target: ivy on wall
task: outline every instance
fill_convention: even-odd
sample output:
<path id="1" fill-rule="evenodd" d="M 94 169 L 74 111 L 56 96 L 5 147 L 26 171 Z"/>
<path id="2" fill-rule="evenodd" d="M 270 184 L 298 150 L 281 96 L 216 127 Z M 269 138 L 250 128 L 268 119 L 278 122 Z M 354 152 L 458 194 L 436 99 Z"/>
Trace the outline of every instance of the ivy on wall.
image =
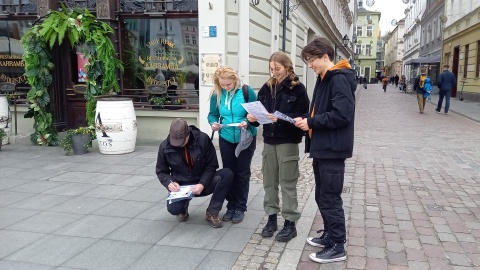
<path id="1" fill-rule="evenodd" d="M 24 48 L 24 59 L 26 75 L 31 88 L 27 95 L 30 106 L 25 118 L 34 118 L 34 125 L 35 133 L 31 135 L 36 144 L 43 145 L 54 145 L 58 144 L 57 134 L 52 125 L 52 115 L 50 107 L 50 97 L 48 91 L 52 81 L 51 71 L 55 68 L 53 67 L 51 50 L 55 44 L 61 45 L 64 40 L 68 40 L 73 49 L 74 45 L 85 44 L 84 55 L 88 60 L 85 69 L 88 78 L 85 96 L 87 113 L 86 117 L 89 126 L 94 124 L 96 104 L 95 96 L 116 94 L 120 88 L 117 80 L 116 69 L 123 71 L 123 66 L 116 53 L 109 36 L 114 32 L 108 24 L 97 20 L 87 9 L 82 13 L 78 10 L 69 11 L 64 8 L 60 11 L 50 11 L 47 17 L 41 24 L 33 26 L 24 36 L 21 41 Z"/>

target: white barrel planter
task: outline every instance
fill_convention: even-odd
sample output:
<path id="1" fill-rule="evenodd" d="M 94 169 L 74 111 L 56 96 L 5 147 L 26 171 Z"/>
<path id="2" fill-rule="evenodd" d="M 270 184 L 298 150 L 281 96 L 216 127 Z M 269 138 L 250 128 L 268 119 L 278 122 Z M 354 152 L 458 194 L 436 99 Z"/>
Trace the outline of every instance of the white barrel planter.
<path id="1" fill-rule="evenodd" d="M 1 128 L 6 132 L 7 136 L 2 140 L 1 144 L 4 145 L 9 143 L 9 139 L 11 127 L 11 116 L 10 114 L 8 101 L 6 95 L 0 95 L 0 128 Z"/>
<path id="2" fill-rule="evenodd" d="M 137 135 L 137 122 L 132 100 L 128 98 L 102 98 L 97 100 L 95 119 L 95 129 L 100 153 L 105 154 L 124 154 L 132 152 L 135 150 L 136 139 Z"/>

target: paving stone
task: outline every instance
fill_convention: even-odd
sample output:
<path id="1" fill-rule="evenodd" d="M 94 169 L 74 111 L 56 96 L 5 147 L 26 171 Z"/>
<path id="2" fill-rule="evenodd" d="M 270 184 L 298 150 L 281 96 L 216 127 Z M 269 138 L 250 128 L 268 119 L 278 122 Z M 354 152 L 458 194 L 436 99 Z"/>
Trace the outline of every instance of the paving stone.
<path id="1" fill-rule="evenodd" d="M 365 269 L 366 263 L 366 259 L 362 257 L 353 256 L 349 256 L 347 262 L 347 267 L 351 269 Z"/>
<path id="2" fill-rule="evenodd" d="M 437 234 L 439 239 L 441 240 L 439 241 L 446 242 L 456 242 L 457 240 L 453 234 L 449 233 L 439 233 Z"/>
<path id="3" fill-rule="evenodd" d="M 367 257 L 370 258 L 383 259 L 386 257 L 385 250 L 384 248 L 378 247 L 367 247 Z"/>
<path id="4" fill-rule="evenodd" d="M 96 270 L 97 269 L 125 269 L 134 262 L 148 250 L 152 246 L 148 244 L 131 243 L 120 241 L 104 240 L 100 240 L 64 264 L 64 266 L 75 268 Z"/>
<path id="5" fill-rule="evenodd" d="M 98 240 L 94 239 L 68 236 L 53 235 L 49 235 L 22 249 L 6 257 L 7 260 L 32 263 L 55 266 L 59 266 L 61 265 Z"/>
<path id="6" fill-rule="evenodd" d="M 430 269 L 428 264 L 427 262 L 423 262 L 409 261 L 408 264 L 409 269 L 412 270 L 428 270 Z"/>
<path id="7" fill-rule="evenodd" d="M 472 264 L 468 257 L 464 254 L 458 253 L 446 252 L 446 255 L 447 257 L 453 265 L 466 266 L 472 266 Z"/>

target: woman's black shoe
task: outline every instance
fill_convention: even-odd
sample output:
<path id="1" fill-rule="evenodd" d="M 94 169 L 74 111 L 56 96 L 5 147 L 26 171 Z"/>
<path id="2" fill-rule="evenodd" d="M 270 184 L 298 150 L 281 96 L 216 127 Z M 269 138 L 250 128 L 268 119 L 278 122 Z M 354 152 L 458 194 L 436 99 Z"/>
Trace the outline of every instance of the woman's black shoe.
<path id="1" fill-rule="evenodd" d="M 285 220 L 284 226 L 282 230 L 276 235 L 275 239 L 278 241 L 283 242 L 287 242 L 289 241 L 293 238 L 297 236 L 297 230 L 296 232 L 295 222 L 290 222 L 292 221 Z"/>
<path id="2" fill-rule="evenodd" d="M 269 215 L 267 224 L 266 225 L 263 229 L 261 234 L 263 238 L 264 237 L 272 237 L 274 233 L 274 232 L 278 230 L 277 223 L 277 215 L 275 214 L 271 215 Z"/>

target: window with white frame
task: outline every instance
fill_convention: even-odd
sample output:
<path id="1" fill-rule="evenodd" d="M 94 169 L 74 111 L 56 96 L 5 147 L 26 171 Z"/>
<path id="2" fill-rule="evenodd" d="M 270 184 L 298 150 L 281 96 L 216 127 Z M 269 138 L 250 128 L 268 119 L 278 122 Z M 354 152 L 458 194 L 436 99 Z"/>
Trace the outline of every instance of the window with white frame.
<path id="1" fill-rule="evenodd" d="M 356 27 L 357 29 L 356 33 L 357 31 L 357 37 L 361 37 L 363 35 L 362 32 L 363 31 L 362 26 L 358 26 Z"/>
<path id="2" fill-rule="evenodd" d="M 366 15 L 366 20 L 368 20 L 366 21 L 371 20 L 371 15 Z"/>
<path id="3" fill-rule="evenodd" d="M 355 53 L 359 55 L 360 55 L 362 50 L 361 49 L 361 45 L 356 45 L 355 48 Z"/>
<path id="4" fill-rule="evenodd" d="M 373 34 L 373 26 L 369 25 L 368 27 L 367 25 L 367 31 L 366 29 L 367 33 L 367 36 L 371 37 Z"/>
<path id="5" fill-rule="evenodd" d="M 368 44 L 367 44 L 365 48 L 366 48 L 365 54 L 367 55 L 371 55 L 372 53 L 372 45 Z"/>

